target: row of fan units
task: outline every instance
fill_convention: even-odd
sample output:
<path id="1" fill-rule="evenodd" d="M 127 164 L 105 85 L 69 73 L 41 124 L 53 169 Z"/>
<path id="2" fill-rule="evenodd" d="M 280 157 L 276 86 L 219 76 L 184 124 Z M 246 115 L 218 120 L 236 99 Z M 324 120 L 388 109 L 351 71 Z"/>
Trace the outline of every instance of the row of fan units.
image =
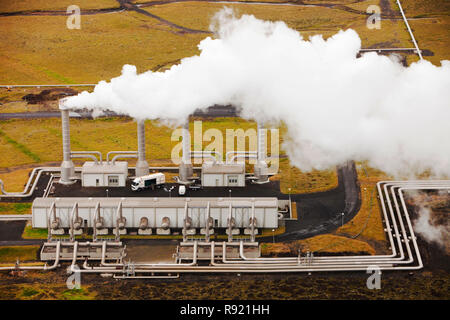
<path id="1" fill-rule="evenodd" d="M 76 228 L 84 227 L 91 228 L 95 225 L 98 228 L 116 228 L 119 223 L 119 228 L 170 228 L 181 229 L 185 227 L 185 219 L 187 228 L 205 228 L 208 220 L 208 227 L 215 228 L 228 228 L 230 220 L 233 228 L 250 228 L 253 220 L 253 228 L 278 228 L 278 202 L 277 198 L 148 198 L 36 198 L 32 206 L 32 228 L 48 228 L 48 222 L 52 229 L 71 227 L 71 220 Z M 77 210 L 76 217 L 73 216 L 73 208 L 76 202 Z M 230 217 L 230 203 L 231 205 L 231 220 Z M 121 202 L 120 213 L 118 208 Z M 209 206 L 209 220 L 208 217 L 208 204 Z"/>

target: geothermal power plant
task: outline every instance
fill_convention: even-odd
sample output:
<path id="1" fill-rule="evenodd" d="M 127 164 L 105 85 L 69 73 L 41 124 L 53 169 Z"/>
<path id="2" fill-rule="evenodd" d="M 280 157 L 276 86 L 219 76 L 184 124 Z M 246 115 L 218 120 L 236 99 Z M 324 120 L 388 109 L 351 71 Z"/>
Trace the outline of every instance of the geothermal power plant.
<path id="1" fill-rule="evenodd" d="M 387 238 L 390 244 L 391 254 L 359 256 L 316 256 L 311 252 L 289 257 L 269 258 L 261 257 L 260 238 L 272 236 L 295 220 L 290 195 L 269 194 L 266 187 L 270 174 L 267 162 L 267 131 L 262 123 L 257 123 L 257 151 L 232 151 L 224 155 L 209 151 L 192 151 L 188 121 L 183 125 L 181 162 L 178 167 L 150 167 L 146 157 L 145 146 L 153 141 L 145 141 L 145 121 L 137 121 L 137 151 L 110 150 L 104 158 L 100 151 L 72 151 L 70 141 L 69 109 L 61 108 L 63 158 L 60 167 L 42 167 L 34 169 L 23 193 L 7 193 L 2 189 L 2 198 L 27 198 L 36 191 L 38 182 L 44 177 L 49 177 L 42 195 L 32 202 L 32 228 L 48 229 L 48 238 L 41 248 L 40 258 L 45 264 L 41 266 L 28 266 L 18 263 L 11 267 L 0 267 L 0 270 L 51 270 L 67 262 L 69 272 L 107 274 L 119 279 L 176 278 L 185 273 L 268 273 L 338 271 L 364 271 L 375 264 L 382 270 L 414 270 L 423 268 L 423 264 L 403 195 L 406 190 L 436 190 L 449 188 L 449 181 L 380 181 L 377 186 Z M 135 263 L 127 259 L 126 236 L 142 237 L 151 242 L 164 237 L 178 240 L 174 261 L 170 263 Z M 175 183 L 166 183 L 163 173 L 153 171 L 176 170 Z M 246 172 L 245 162 L 236 159 L 256 159 L 252 172 Z M 87 159 L 81 167 L 75 167 L 74 158 Z M 193 167 L 192 158 L 203 158 L 201 166 Z M 130 190 L 130 184 L 133 190 L 152 189 L 143 196 Z M 130 167 L 126 159 L 136 159 L 136 167 Z"/>

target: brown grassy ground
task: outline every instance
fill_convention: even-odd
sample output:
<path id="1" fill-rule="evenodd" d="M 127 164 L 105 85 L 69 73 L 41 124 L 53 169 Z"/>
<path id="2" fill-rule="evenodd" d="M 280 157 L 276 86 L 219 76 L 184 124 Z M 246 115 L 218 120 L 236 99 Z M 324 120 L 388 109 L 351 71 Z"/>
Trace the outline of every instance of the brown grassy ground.
<path id="1" fill-rule="evenodd" d="M 330 253 L 361 254 L 375 255 L 375 250 L 367 243 L 362 241 L 335 235 L 320 235 L 308 239 L 295 241 L 288 243 L 265 243 L 261 245 L 261 252 L 262 256 L 296 256 L 300 251 L 303 257 L 307 251 L 325 253 L 329 254 Z"/>
<path id="2" fill-rule="evenodd" d="M 149 300 L 172 299 L 183 300 L 198 299 L 237 300 L 256 299 L 274 300 L 295 299 L 414 299 L 449 299 L 448 287 L 450 283 L 447 273 L 424 273 L 411 276 L 407 274 L 390 274 L 382 273 L 381 290 L 369 290 L 366 285 L 367 277 L 366 273 L 324 274 L 274 275 L 268 275 L 214 276 L 205 275 L 201 278 L 193 276 L 185 275 L 178 280 L 161 280 L 119 281 L 108 279 L 103 279 L 96 275 L 83 276 L 81 290 L 68 290 L 65 284 L 67 276 L 63 267 L 57 271 L 45 273 L 37 272 L 29 272 L 21 277 L 13 277 L 4 273 L 0 274 L 0 299 L 21 299 L 44 300 L 67 299 L 113 299 Z"/>
<path id="3" fill-rule="evenodd" d="M 76 4 L 71 0 L 59 0 L 50 2 L 45 0 L 16 0 L 14 1 L 2 1 L 0 5 L 0 12 L 34 11 L 55 10 L 61 10 L 66 11 L 67 7 L 71 5 Z M 98 0 L 94 1 L 88 0 L 77 0 L 76 3 L 80 8 L 81 10 L 90 9 L 110 8 L 119 7 L 118 2 L 114 0 Z"/>
<path id="4" fill-rule="evenodd" d="M 288 159 L 285 158 L 280 160 L 280 168 L 279 173 L 271 177 L 270 180 L 280 180 L 280 188 L 282 192 L 287 194 L 320 192 L 332 189 L 338 186 L 338 181 L 336 169 L 325 170 L 321 171 L 317 170 L 313 170 L 310 172 L 303 172 L 290 164 Z"/>
<path id="5" fill-rule="evenodd" d="M 3 40 L 3 45 L 0 49 L 0 79 L 5 83 L 53 83 L 98 82 L 118 75 L 123 64 L 127 63 L 136 65 L 139 71 L 155 69 L 178 62 L 181 58 L 198 53 L 197 44 L 206 35 L 196 34 L 181 34 L 171 27 L 154 19 L 135 12 L 126 11 L 118 13 L 90 15 L 83 16 L 81 30 L 70 30 L 66 28 L 66 16 L 22 16 L 0 17 L 0 34 Z M 335 33 L 340 29 L 353 28 L 361 35 L 363 47 L 378 46 L 412 46 L 402 20 L 382 20 L 382 30 L 369 30 L 366 26 L 366 15 L 346 11 L 339 7 L 331 8 L 319 7 L 246 5 L 228 4 L 240 14 L 248 13 L 267 20 L 283 20 L 290 26 L 302 32 L 305 37 L 320 33 L 327 37 Z M 145 7 L 147 11 L 180 25 L 196 29 L 208 30 L 210 19 L 224 5 L 200 2 L 187 2 Z M 26 7 L 33 9 L 52 7 L 56 9 L 67 7 L 67 0 L 58 0 L 44 5 L 39 2 L 27 0 L 17 4 L 4 2 L 0 7 L 0 12 L 10 11 L 15 6 L 19 9 Z M 355 3 L 351 1 L 326 1 L 326 3 L 344 4 L 363 13 L 368 6 L 379 1 L 366 1 Z M 405 11 L 410 10 L 416 15 L 431 5 L 430 1 L 422 0 L 423 5 L 409 6 L 410 1 L 405 1 Z M 89 1 L 80 4 L 81 8 L 98 7 L 108 7 L 118 3 L 111 0 L 104 0 L 94 4 Z M 433 6 L 433 15 L 448 21 L 444 6 Z M 443 48 L 438 53 L 440 59 L 449 57 L 449 52 Z M 432 51 L 435 42 L 424 43 Z M 440 33 L 443 38 L 446 34 L 444 25 Z M 418 35 L 419 44 L 423 38 Z M 391 4 L 393 11 L 398 9 Z"/>

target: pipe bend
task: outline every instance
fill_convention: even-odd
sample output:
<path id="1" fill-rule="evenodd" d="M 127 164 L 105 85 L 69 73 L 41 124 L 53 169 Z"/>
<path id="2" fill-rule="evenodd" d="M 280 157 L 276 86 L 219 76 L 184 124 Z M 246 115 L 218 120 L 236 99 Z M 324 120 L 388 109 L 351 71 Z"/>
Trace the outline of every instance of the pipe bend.
<path id="1" fill-rule="evenodd" d="M 106 156 L 106 161 L 109 165 L 110 157 L 110 155 L 115 154 L 136 154 L 137 156 L 138 152 L 139 151 L 109 151 Z"/>
<path id="2" fill-rule="evenodd" d="M 70 157 L 71 159 L 74 158 L 89 158 L 93 160 L 94 161 L 97 166 L 98 164 L 98 158 L 91 154 L 78 154 L 74 153 L 76 154 L 71 153 Z"/>
<path id="3" fill-rule="evenodd" d="M 119 155 L 115 155 L 112 159 L 111 163 L 113 164 L 111 165 L 114 165 L 117 159 L 122 158 L 138 158 L 138 155 L 136 154 L 117 154 Z"/>

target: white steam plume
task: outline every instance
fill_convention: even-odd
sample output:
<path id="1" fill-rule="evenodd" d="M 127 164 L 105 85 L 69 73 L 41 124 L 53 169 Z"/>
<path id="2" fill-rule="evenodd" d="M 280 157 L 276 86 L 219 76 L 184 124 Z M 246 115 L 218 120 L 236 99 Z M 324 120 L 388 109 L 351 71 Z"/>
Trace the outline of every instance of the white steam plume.
<path id="1" fill-rule="evenodd" d="M 431 216 L 430 209 L 424 207 L 420 209 L 418 218 L 414 222 L 414 230 L 424 238 L 428 242 L 433 242 L 442 246 L 445 246 L 448 242 L 450 234 L 448 228 L 448 227 L 440 225 L 437 226 L 431 223 Z"/>
<path id="2" fill-rule="evenodd" d="M 167 119 L 178 125 L 196 109 L 218 104 L 232 104 L 243 109 L 243 117 L 270 122 L 284 121 L 288 128 L 288 138 L 284 146 L 293 164 L 303 170 L 324 169 L 348 160 L 369 160 L 369 164 L 393 175 L 418 173 L 428 169 L 434 176 L 450 176 L 450 61 L 442 61 L 440 68 L 424 60 L 405 68 L 395 58 L 369 53 L 357 58 L 362 41 L 354 30 L 341 31 L 325 41 L 320 35 L 304 40 L 299 32 L 291 29 L 283 22 L 266 22 L 249 15 L 235 18 L 231 10 L 225 8 L 216 15 L 214 24 L 215 38 L 208 37 L 199 43 L 200 55 L 183 59 L 181 63 L 164 72 L 145 72 L 138 75 L 134 66 L 125 65 L 120 76 L 108 82 L 101 81 L 92 93 L 84 92 L 67 100 L 64 107 L 71 108 L 109 109 L 139 119 Z"/>

